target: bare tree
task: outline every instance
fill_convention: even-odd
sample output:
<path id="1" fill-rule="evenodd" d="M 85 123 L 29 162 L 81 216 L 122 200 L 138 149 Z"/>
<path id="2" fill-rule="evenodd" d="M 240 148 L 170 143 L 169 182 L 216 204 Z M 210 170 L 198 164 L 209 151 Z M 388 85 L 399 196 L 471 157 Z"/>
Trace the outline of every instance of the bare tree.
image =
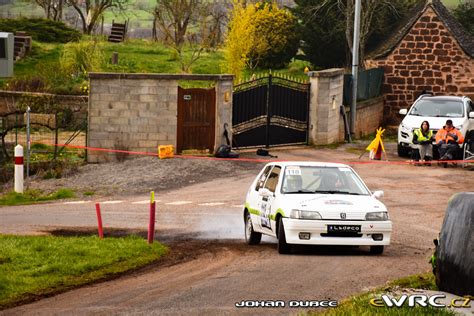
<path id="1" fill-rule="evenodd" d="M 203 50 L 202 41 L 204 40 L 198 36 L 196 31 L 190 32 L 189 28 L 200 30 L 203 23 L 205 23 L 209 13 L 209 4 L 198 0 L 157 0 L 157 5 L 154 10 L 153 36 L 156 41 L 158 37 L 156 29 L 158 28 L 163 35 L 165 44 L 169 45 L 177 53 L 181 66 L 182 71 L 187 72 L 190 70 L 190 66 L 200 57 Z M 190 50 L 190 54 L 184 55 L 183 48 L 186 43 Z"/>
<path id="2" fill-rule="evenodd" d="M 47 19 L 51 19 L 55 21 L 61 21 L 63 16 L 63 9 L 65 2 L 65 0 L 35 0 L 35 3 L 41 7 L 45 12 L 46 17 Z"/>
<path id="3" fill-rule="evenodd" d="M 228 22 L 228 12 L 231 7 L 231 3 L 228 1 L 215 1 L 209 4 L 209 15 L 207 19 L 206 18 L 206 23 L 201 30 L 203 33 L 202 37 L 206 39 L 205 47 L 209 48 L 215 48 L 222 43 L 223 39 L 223 31 Z"/>
<path id="4" fill-rule="evenodd" d="M 189 25 L 196 23 L 199 16 L 200 2 L 199 0 L 157 0 L 157 5 L 154 11 L 155 21 L 156 25 L 165 36 L 165 40 L 173 46 L 173 48 L 180 52 L 185 42 L 185 38 Z"/>
<path id="5" fill-rule="evenodd" d="M 128 0 L 66 0 L 66 3 L 70 5 L 75 9 L 79 16 L 81 20 L 83 28 L 83 33 L 87 34 L 91 34 L 94 29 L 99 21 L 104 12 L 108 9 L 113 8 L 117 8 L 123 10 L 125 5 L 128 3 Z"/>

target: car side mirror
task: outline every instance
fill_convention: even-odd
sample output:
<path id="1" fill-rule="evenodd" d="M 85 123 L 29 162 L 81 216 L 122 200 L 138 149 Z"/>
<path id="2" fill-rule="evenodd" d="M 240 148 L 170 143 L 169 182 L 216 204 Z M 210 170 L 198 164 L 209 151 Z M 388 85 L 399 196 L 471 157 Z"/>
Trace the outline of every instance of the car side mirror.
<path id="1" fill-rule="evenodd" d="M 265 188 L 260 188 L 259 191 L 259 195 L 263 197 L 268 197 L 273 195 L 273 194 L 269 189 Z"/>
<path id="2" fill-rule="evenodd" d="M 470 112 L 469 114 L 469 118 L 474 118 L 474 112 Z"/>
<path id="3" fill-rule="evenodd" d="M 372 195 L 377 199 L 380 199 L 384 197 L 384 192 L 382 191 L 374 191 Z"/>
<path id="4" fill-rule="evenodd" d="M 399 112 L 400 115 L 406 115 L 408 111 L 407 109 L 400 109 Z"/>

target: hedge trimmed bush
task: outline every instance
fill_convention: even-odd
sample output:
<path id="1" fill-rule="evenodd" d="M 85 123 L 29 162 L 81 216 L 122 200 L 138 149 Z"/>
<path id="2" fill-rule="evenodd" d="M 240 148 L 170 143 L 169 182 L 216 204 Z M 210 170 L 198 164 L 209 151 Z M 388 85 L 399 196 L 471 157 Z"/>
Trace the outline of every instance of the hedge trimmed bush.
<path id="1" fill-rule="evenodd" d="M 42 42 L 47 42 L 66 43 L 72 41 L 78 41 L 81 37 L 81 33 L 78 31 L 69 27 L 62 22 L 58 22 L 50 20 L 37 18 L 21 18 L 17 19 L 0 19 L 0 30 L 3 32 L 11 32 L 24 31 L 35 40 Z"/>

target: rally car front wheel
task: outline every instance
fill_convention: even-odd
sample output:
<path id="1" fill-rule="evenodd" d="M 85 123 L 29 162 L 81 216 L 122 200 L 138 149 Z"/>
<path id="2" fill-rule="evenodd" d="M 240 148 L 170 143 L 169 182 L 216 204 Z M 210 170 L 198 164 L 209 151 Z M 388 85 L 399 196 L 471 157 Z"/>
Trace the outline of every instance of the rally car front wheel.
<path id="1" fill-rule="evenodd" d="M 254 245 L 259 244 L 261 240 L 262 234 L 254 231 L 253 227 L 250 213 L 246 210 L 244 219 L 245 221 L 245 237 L 246 243 L 250 245 Z"/>
<path id="2" fill-rule="evenodd" d="M 373 254 L 382 254 L 384 250 L 384 246 L 371 246 L 370 249 L 370 253 Z"/>
<path id="3" fill-rule="evenodd" d="M 279 254 L 286 254 L 290 253 L 291 249 L 291 247 L 286 241 L 286 237 L 283 224 L 283 218 L 281 217 L 279 218 L 278 233 L 278 242 L 277 247 Z"/>

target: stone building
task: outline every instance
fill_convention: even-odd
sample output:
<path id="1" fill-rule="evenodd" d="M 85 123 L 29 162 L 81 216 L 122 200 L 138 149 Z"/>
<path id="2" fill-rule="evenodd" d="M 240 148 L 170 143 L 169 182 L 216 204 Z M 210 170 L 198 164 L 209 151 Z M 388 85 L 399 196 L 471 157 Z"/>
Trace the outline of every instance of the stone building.
<path id="1" fill-rule="evenodd" d="M 474 98 L 474 38 L 464 30 L 447 9 L 439 0 L 429 0 L 414 8 L 408 19 L 397 32 L 373 53 L 369 57 L 366 61 L 367 68 L 384 67 L 385 75 L 382 90 L 385 98 L 384 117 L 386 122 L 396 122 L 400 119 L 397 114 L 399 109 L 409 107 L 423 90 L 430 91 L 437 95 L 464 95 Z"/>

